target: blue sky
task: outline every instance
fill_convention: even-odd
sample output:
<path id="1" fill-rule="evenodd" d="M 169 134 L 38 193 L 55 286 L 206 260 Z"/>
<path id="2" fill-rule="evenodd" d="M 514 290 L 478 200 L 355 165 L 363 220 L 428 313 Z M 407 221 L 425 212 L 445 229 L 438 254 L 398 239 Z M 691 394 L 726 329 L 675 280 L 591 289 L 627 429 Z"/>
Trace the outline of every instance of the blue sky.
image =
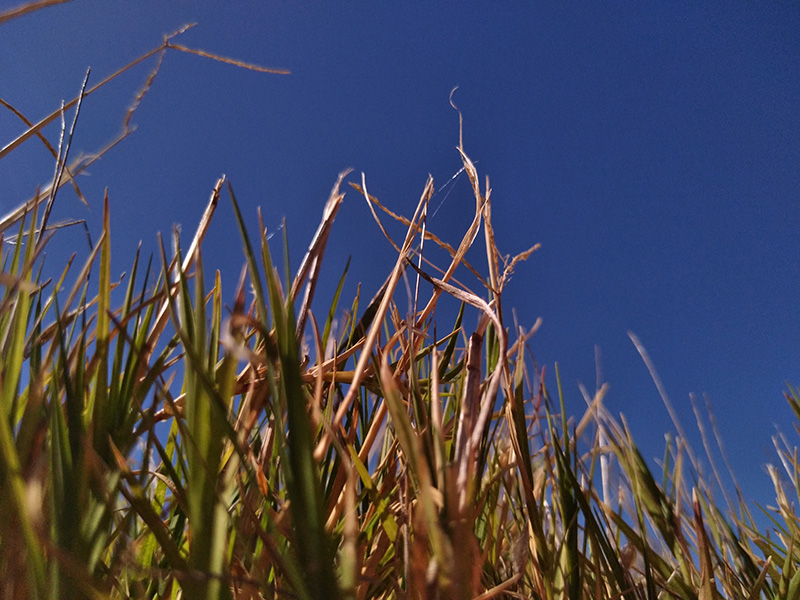
<path id="1" fill-rule="evenodd" d="M 696 431 L 688 394 L 708 395 L 747 496 L 765 502 L 774 496 L 762 465 L 775 459 L 770 440 L 776 423 L 792 436 L 791 414 L 782 396 L 786 381 L 800 385 L 800 246 L 800 14 L 792 3 L 432 3 L 299 4 L 264 2 L 117 2 L 80 0 L 4 24 L 0 38 L 0 96 L 36 122 L 76 94 L 88 65 L 94 82 L 160 43 L 162 35 L 190 21 L 199 24 L 179 39 L 185 45 L 292 72 L 288 77 L 254 73 L 176 52 L 167 55 L 156 83 L 136 115 L 137 132 L 95 166 L 80 183 L 91 204 L 88 210 L 66 191 L 54 218 L 85 218 L 96 239 L 99 231 L 103 189 L 110 189 L 115 271 L 127 271 L 139 239 L 153 252 L 157 233 L 180 223 L 191 234 L 217 177 L 226 172 L 254 229 L 258 205 L 272 231 L 286 218 L 295 264 L 313 234 L 330 187 L 341 170 L 352 166 L 356 182 L 364 171 L 370 192 L 399 212 L 412 213 L 429 172 L 440 189 L 458 170 L 458 117 L 447 101 L 452 88 L 465 118 L 465 150 L 492 182 L 494 222 L 503 252 L 516 253 L 538 242 L 543 246 L 516 274 L 504 298 L 525 326 L 542 316 L 543 326 L 530 343 L 537 361 L 550 371 L 557 360 L 573 415 L 583 410 L 577 382 L 595 387 L 595 344 L 601 348 L 604 379 L 611 385 L 607 408 L 624 413 L 645 455 L 659 457 L 671 422 L 627 332 L 634 331 L 648 349 L 687 430 Z M 348 290 L 363 280 L 368 295 L 380 284 L 396 258 L 371 219 L 363 199 L 352 192 L 339 213 L 325 261 L 331 286 L 352 254 Z M 73 151 L 93 151 L 117 133 L 124 111 L 152 65 L 150 61 L 84 102 Z M 0 213 L 11 209 L 51 176 L 52 163 L 39 144 L 32 142 L 0 161 Z M 428 223 L 440 237 L 457 242 L 475 207 L 463 176 L 433 198 L 440 210 Z M 231 211 L 224 204 L 206 246 L 207 267 L 221 268 L 232 286 L 243 263 Z M 57 251 L 86 248 L 84 234 L 74 229 L 59 236 Z M 6 111 L 0 113 L 3 146 L 24 128 Z"/>

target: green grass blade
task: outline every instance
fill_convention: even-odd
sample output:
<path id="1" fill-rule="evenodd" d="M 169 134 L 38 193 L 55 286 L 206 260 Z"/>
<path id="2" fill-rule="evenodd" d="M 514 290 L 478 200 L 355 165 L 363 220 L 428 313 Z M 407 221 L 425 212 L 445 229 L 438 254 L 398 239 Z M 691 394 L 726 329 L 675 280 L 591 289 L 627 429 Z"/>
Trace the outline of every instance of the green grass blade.
<path id="1" fill-rule="evenodd" d="M 267 324 L 267 319 L 266 298 L 264 294 L 258 267 L 252 245 L 250 241 L 244 221 L 230 181 L 228 181 L 227 186 L 243 245 L 252 287 L 255 294 L 257 315 L 260 322 Z"/>
<path id="2" fill-rule="evenodd" d="M 4 319 L 2 337 L 4 342 L 2 355 L 0 359 L 2 382 L 0 393 L 0 485 L 4 491 L 0 500 L 3 514 L 0 518 L 0 539 L 9 540 L 21 537 L 28 585 L 27 594 L 32 598 L 42 598 L 47 589 L 44 557 L 28 504 L 25 481 L 23 476 L 22 465 L 15 442 L 11 419 L 24 360 L 24 346 L 31 302 L 26 284 L 30 273 L 36 220 L 34 216 L 31 220 L 27 236 L 28 242 L 19 270 L 19 282 L 15 289 L 7 288 L 7 298 L 14 297 L 10 315 L 2 315 Z M 14 264 L 20 255 L 25 224 L 23 219 L 15 250 Z"/>
<path id="3" fill-rule="evenodd" d="M 299 356 L 295 338 L 295 326 L 291 301 L 283 297 L 271 260 L 268 248 L 265 243 L 262 248 L 280 365 L 279 392 L 285 400 L 289 432 L 287 449 L 288 467 L 284 472 L 288 488 L 298 556 L 305 579 L 305 590 L 297 590 L 302 595 L 317 599 L 338 598 L 340 594 L 333 567 L 333 552 L 332 543 L 325 529 L 324 505 L 322 498 L 318 466 L 313 455 L 314 446 L 308 412 L 308 400 L 302 384 Z"/>

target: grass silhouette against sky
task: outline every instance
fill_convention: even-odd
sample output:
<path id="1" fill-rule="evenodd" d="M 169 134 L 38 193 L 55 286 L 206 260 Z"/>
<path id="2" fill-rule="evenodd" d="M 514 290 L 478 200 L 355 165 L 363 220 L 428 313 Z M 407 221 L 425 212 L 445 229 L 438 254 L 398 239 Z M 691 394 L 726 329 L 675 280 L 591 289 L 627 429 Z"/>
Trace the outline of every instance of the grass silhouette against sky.
<path id="1" fill-rule="evenodd" d="M 101 0 L 73 2 L 7 23 L 0 38 L 0 96 L 36 121 L 76 95 L 88 65 L 93 83 L 159 43 L 164 35 L 191 21 L 199 24 L 181 37 L 181 44 L 292 72 L 287 76 L 265 76 L 179 53 L 169 53 L 153 88 L 134 117 L 138 130 L 80 179 L 90 210 L 65 192 L 52 218 L 86 218 L 91 231 L 100 231 L 103 188 L 109 188 L 115 257 L 130 257 L 139 241 L 155 251 L 155 233 L 178 223 L 193 232 L 215 180 L 226 173 L 249 216 L 259 204 L 272 232 L 286 219 L 295 260 L 302 254 L 336 175 L 348 166 L 366 174 L 370 192 L 401 213 L 412 212 L 429 171 L 439 190 L 430 205 L 443 207 L 430 221 L 439 236 L 462 230 L 472 217 L 474 200 L 463 174 L 444 187 L 459 170 L 458 117 L 447 101 L 451 91 L 465 118 L 464 145 L 481 172 L 492 176 L 495 227 L 513 255 L 540 241 L 542 248 L 518 270 L 504 300 L 528 327 L 541 315 L 544 325 L 530 342 L 538 364 L 559 363 L 569 407 L 583 411 L 577 381 L 595 388 L 595 344 L 601 348 L 603 379 L 611 384 L 607 408 L 625 414 L 644 454 L 660 457 L 670 421 L 647 370 L 626 333 L 633 330 L 646 346 L 688 431 L 694 421 L 688 394 L 708 395 L 747 497 L 770 498 L 773 490 L 762 465 L 775 459 L 769 436 L 791 414 L 781 396 L 786 382 L 800 381 L 799 250 L 800 212 L 800 83 L 800 15 L 790 5 L 700 6 L 690 3 L 638 7 L 622 3 L 513 7 L 441 4 L 399 10 L 393 5 L 299 7 L 275 4 L 107 3 Z M 361 197 L 349 192 L 331 237 L 323 283 L 332 286 L 351 254 L 350 291 L 360 279 L 372 292 L 396 255 L 375 226 Z M 116 134 L 123 113 L 152 66 L 148 62 L 85 101 L 72 151 L 93 151 Z M 17 206 L 51 175 L 53 161 L 39 145 L 0 160 L 0 213 Z M 231 211 L 222 211 L 205 246 L 207 268 L 241 269 L 240 245 Z M 82 229 L 61 232 L 49 250 L 67 252 L 86 244 Z M 0 111 L 3 146 L 25 128 L 15 116 Z"/>

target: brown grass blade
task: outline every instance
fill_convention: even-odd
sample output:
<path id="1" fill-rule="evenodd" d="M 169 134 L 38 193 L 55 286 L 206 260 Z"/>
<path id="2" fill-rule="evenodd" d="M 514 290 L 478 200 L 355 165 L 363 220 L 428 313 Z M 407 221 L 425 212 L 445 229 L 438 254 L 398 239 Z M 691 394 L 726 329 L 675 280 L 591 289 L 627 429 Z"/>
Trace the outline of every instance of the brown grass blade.
<path id="1" fill-rule="evenodd" d="M 332 189 L 323 211 L 323 217 L 295 276 L 290 295 L 291 299 L 295 301 L 304 282 L 308 279 L 302 305 L 297 319 L 296 336 L 299 341 L 302 336 L 310 306 L 313 299 L 324 253 L 331 228 L 340 206 L 344 198 L 344 193 L 340 192 L 341 183 L 351 170 L 346 170 L 340 173 Z"/>
<path id="2" fill-rule="evenodd" d="M 40 1 L 27 3 L 0 13 L 0 25 L 14 19 L 31 13 L 43 8 L 65 3 L 72 0 L 38 0 Z"/>
<path id="3" fill-rule="evenodd" d="M 69 167 L 64 165 L 64 174 L 66 177 L 66 182 L 72 183 L 76 194 L 83 204 L 88 207 L 88 202 L 78 186 L 74 176 Z M 6 108 L 21 120 L 29 128 L 34 125 L 24 114 L 0 97 L 0 104 Z M 56 150 L 41 132 L 37 132 L 36 135 L 54 159 L 58 161 L 58 154 Z"/>
<path id="4" fill-rule="evenodd" d="M 199 249 L 208 230 L 219 201 L 221 188 L 226 179 L 225 174 L 216 181 L 207 205 L 180 269 L 183 275 L 187 276 L 194 262 L 197 249 Z M 148 337 L 147 345 L 148 349 L 145 354 L 144 362 L 146 362 L 155 349 L 157 341 L 169 321 L 169 308 L 168 293 L 162 297 L 158 315 Z M 167 290 L 178 285 L 176 276 L 174 282 L 166 281 L 164 285 Z M 165 274 L 168 278 L 174 272 L 176 263 L 174 258 L 169 267 L 169 272 Z"/>
<path id="5" fill-rule="evenodd" d="M 165 41 L 165 47 L 192 54 L 249 70 L 265 73 L 287 75 L 291 72 L 284 69 L 277 69 L 269 68 L 235 59 L 224 57 L 220 55 L 204 51 L 199 49 L 195 49 Z"/>
<path id="6" fill-rule="evenodd" d="M 412 226 L 411 222 L 406 217 L 397 214 L 382 204 L 378 198 L 367 193 L 364 187 L 351 181 L 350 185 L 360 193 L 369 199 L 370 204 L 374 204 L 388 215 L 400 223 L 407 227 Z M 424 236 L 424 239 L 433 241 L 441 248 L 450 254 L 451 258 L 456 256 L 457 250 L 450 244 L 442 240 L 432 232 L 430 230 L 419 228 L 420 233 Z M 484 278 L 475 267 L 470 264 L 463 256 L 460 263 L 468 269 L 482 284 L 486 285 Z M 423 257 L 423 261 L 430 266 L 440 270 L 435 265 Z M 377 218 L 377 216 L 373 211 L 373 218 L 379 222 L 379 226 L 383 230 L 382 226 Z M 387 237 L 389 236 L 384 232 Z"/>
<path id="7" fill-rule="evenodd" d="M 341 403 L 331 423 L 333 429 L 339 428 L 356 395 L 362 377 L 371 358 L 371 349 L 375 344 L 395 289 L 403 272 L 415 235 L 415 228 L 410 226 L 407 231 L 403 246 L 398 253 L 398 257 L 389 279 L 388 285 L 372 325 L 366 337 L 363 351 L 356 366 L 353 382 Z M 432 180 L 429 179 L 415 211 L 412 223 L 416 222 L 424 204 L 430 196 L 433 188 Z M 315 453 L 315 459 L 320 460 L 327 450 L 330 440 L 330 434 L 325 433 L 317 446 Z"/>

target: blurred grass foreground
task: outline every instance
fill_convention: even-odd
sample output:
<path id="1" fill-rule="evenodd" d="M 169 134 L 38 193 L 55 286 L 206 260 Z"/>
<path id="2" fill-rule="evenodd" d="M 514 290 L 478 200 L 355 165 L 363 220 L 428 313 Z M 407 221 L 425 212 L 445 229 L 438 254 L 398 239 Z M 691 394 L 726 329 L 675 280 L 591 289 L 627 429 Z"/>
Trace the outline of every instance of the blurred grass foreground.
<path id="1" fill-rule="evenodd" d="M 651 471 L 626 425 L 604 409 L 605 386 L 586 396 L 586 414 L 568 420 L 557 371 L 546 380 L 527 353 L 526 340 L 536 330 L 508 325 L 501 298 L 509 276 L 536 248 L 512 258 L 500 254 L 492 227 L 490 190 L 460 144 L 458 149 L 475 198 L 474 219 L 452 246 L 426 228 L 426 215 L 434 181 L 426 181 L 413 216 L 398 217 L 367 192 L 364 178 L 350 186 L 363 198 L 398 257 L 374 297 L 341 298 L 347 267 L 336 290 L 316 289 L 328 237 L 343 196 L 345 172 L 335 182 L 317 230 L 296 273 L 275 265 L 262 221 L 241 213 L 231 182 L 219 178 L 189 248 L 182 248 L 177 234 L 152 257 L 129 256 L 124 286 L 110 260 L 109 196 L 105 196 L 103 228 L 85 261 L 66 260 L 54 277 L 43 275 L 42 251 L 63 224 L 48 222 L 60 188 L 69 187 L 83 200 L 77 176 L 131 132 L 130 121 L 168 52 L 186 52 L 245 68 L 268 70 L 179 45 L 178 32 L 150 51 L 35 124 L 5 101 L 1 104 L 25 124 L 26 132 L 0 149 L 1 160 L 25 143 L 42 143 L 54 157 L 53 180 L 0 221 L 0 597 L 33 599 L 180 598 L 188 599 L 335 598 L 738 599 L 800 598 L 800 527 L 794 506 L 799 493 L 797 449 L 781 437 L 776 444 L 780 469 L 770 467 L 776 504 L 766 511 L 770 530 L 760 530 L 737 487 L 732 495 L 714 467 L 714 482 L 704 480 L 695 454 L 681 436 L 668 441 L 660 474 Z M 146 58 L 156 64 L 125 118 L 120 136 L 94 155 L 69 161 L 68 153 L 82 99 Z M 203 271 L 202 243 L 222 198 L 236 216 L 246 270 L 232 274 L 236 294 L 224 300 L 220 274 Z M 380 219 L 398 220 L 407 230 L 403 239 L 391 239 Z M 320 321 L 310 310 L 316 292 L 331 294 L 317 304 L 328 308 Z M 62 119 L 60 139 L 47 140 L 44 128 Z M 0 23 L 47 3 L 39 3 L 0 15 Z M 789 388 L 785 396 L 800 419 L 799 393 Z M 466 263 L 467 250 L 481 248 L 482 265 Z M 439 305 L 455 304 L 444 323 Z"/>

